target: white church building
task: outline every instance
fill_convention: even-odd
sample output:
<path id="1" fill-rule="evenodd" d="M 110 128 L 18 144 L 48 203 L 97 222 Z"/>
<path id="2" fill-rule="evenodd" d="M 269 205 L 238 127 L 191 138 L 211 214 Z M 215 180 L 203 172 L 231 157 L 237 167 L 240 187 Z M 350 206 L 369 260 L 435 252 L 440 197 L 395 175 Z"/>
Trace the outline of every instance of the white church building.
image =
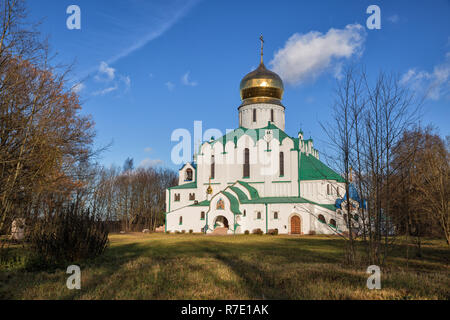
<path id="1" fill-rule="evenodd" d="M 301 131 L 294 138 L 285 133 L 285 115 L 286 109 L 282 102 L 284 91 L 283 83 L 279 75 L 265 68 L 261 54 L 261 63 L 257 69 L 245 76 L 241 83 L 240 90 L 242 105 L 238 108 L 239 120 L 239 128 L 221 137 L 203 143 L 194 155 L 193 161 L 184 165 L 179 171 L 179 185 L 166 190 L 166 232 L 193 232 L 216 233 L 220 230 L 230 234 L 239 234 L 259 232 L 270 233 L 276 230 L 280 234 L 333 234 L 346 232 L 346 216 L 336 205 L 345 193 L 345 180 L 321 161 L 312 139 L 305 140 Z"/>

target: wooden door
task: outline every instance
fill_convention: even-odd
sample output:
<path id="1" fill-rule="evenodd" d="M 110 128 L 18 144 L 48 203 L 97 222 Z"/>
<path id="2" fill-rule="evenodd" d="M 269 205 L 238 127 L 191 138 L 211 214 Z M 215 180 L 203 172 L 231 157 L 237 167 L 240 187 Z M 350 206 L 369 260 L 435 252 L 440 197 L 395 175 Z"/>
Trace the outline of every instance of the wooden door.
<path id="1" fill-rule="evenodd" d="M 300 217 L 297 216 L 293 216 L 291 219 L 291 234 L 301 234 L 301 222 Z"/>

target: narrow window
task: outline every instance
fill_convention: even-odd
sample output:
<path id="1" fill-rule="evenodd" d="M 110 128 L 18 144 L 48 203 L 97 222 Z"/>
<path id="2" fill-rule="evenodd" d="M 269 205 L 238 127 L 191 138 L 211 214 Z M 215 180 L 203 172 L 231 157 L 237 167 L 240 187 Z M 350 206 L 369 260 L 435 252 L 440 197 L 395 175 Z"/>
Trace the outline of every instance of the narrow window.
<path id="1" fill-rule="evenodd" d="M 285 153 L 281 152 L 280 151 L 279 158 L 280 156 L 279 163 L 280 169 L 279 167 L 280 172 L 280 176 L 284 176 L 285 172 L 284 171 L 284 154 Z"/>
<path id="2" fill-rule="evenodd" d="M 277 221 L 278 217 L 278 212 L 274 212 L 274 219 L 276 219 Z"/>
<path id="3" fill-rule="evenodd" d="M 247 147 L 244 152 L 244 159 L 243 176 L 245 178 L 249 178 L 250 176 L 250 155 L 249 150 Z"/>
<path id="4" fill-rule="evenodd" d="M 256 111 L 257 113 L 256 109 L 253 109 L 253 122 L 257 122 L 257 116 Z"/>
<path id="5" fill-rule="evenodd" d="M 243 213 L 243 217 L 246 217 L 246 210 L 244 210 Z"/>
<path id="6" fill-rule="evenodd" d="M 214 154 L 211 158 L 211 179 L 215 179 L 215 157 Z"/>
<path id="7" fill-rule="evenodd" d="M 261 218 L 261 212 L 257 212 L 257 219 L 260 220 Z"/>
<path id="8" fill-rule="evenodd" d="M 179 221 L 179 225 L 182 225 L 183 223 L 183 218 L 184 217 L 180 216 Z"/>
<path id="9" fill-rule="evenodd" d="M 325 217 L 323 215 L 319 215 L 318 218 L 319 221 L 323 223 L 326 223 Z"/>
<path id="10" fill-rule="evenodd" d="M 193 173 L 192 169 L 187 169 L 186 172 L 186 181 L 192 181 L 193 179 Z"/>
<path id="11" fill-rule="evenodd" d="M 195 193 L 190 193 L 189 196 L 189 200 L 191 201 L 195 200 Z"/>
<path id="12" fill-rule="evenodd" d="M 175 194 L 175 202 L 179 202 L 181 197 L 180 198 L 180 194 Z"/>
<path id="13" fill-rule="evenodd" d="M 199 219 L 204 220 L 205 220 L 205 212 L 201 212 L 201 218 Z"/>
<path id="14" fill-rule="evenodd" d="M 330 186 L 331 185 L 327 184 L 327 195 L 330 195 Z"/>
<path id="15" fill-rule="evenodd" d="M 274 122 L 274 111 L 275 110 L 271 109 L 271 122 Z"/>

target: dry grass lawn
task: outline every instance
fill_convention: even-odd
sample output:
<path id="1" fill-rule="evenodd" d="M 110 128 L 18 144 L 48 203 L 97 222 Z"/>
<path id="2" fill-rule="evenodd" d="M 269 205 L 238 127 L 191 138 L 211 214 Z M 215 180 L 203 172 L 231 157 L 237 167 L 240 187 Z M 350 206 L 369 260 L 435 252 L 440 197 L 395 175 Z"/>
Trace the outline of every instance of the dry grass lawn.
<path id="1" fill-rule="evenodd" d="M 265 236 L 250 235 L 217 237 L 200 235 L 128 234 L 129 235 L 110 235 L 110 246 L 103 256 L 82 265 L 82 289 L 70 291 L 66 287 L 67 276 L 64 269 L 51 272 L 27 272 L 17 266 L 3 266 L 0 270 L 0 299 L 236 299 L 450 299 L 449 249 L 443 241 L 431 240 L 424 241 L 422 258 L 410 259 L 407 267 L 404 247 L 395 247 L 387 266 L 382 268 L 382 290 L 368 290 L 366 286 L 367 277 L 365 264 L 353 269 L 343 265 L 344 242 L 337 238 L 322 236 L 293 237 L 289 236 Z"/>

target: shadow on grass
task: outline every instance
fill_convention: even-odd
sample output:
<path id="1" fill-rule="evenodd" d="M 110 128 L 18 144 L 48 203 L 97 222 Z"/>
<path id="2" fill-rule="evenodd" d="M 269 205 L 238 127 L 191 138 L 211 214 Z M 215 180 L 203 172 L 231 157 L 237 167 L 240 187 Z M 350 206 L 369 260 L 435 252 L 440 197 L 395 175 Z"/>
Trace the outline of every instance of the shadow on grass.
<path id="1" fill-rule="evenodd" d="M 343 255 L 345 248 L 345 242 L 338 239 L 295 237 L 276 237 L 272 238 L 253 236 L 226 238 L 216 237 L 169 236 L 155 238 L 141 239 L 128 243 L 113 242 L 104 255 L 81 265 L 82 275 L 86 272 L 90 275 L 82 282 L 82 291 L 70 291 L 65 288 L 66 275 L 64 270 L 57 271 L 60 276 L 56 277 L 38 276 L 34 274 L 14 274 L 8 280 L 9 295 L 0 293 L 0 299 L 20 299 L 23 293 L 38 286 L 42 288 L 59 286 L 54 298 L 45 295 L 45 298 L 76 299 L 91 297 L 98 299 L 192 299 L 193 292 L 202 299 L 287 299 L 320 298 L 319 292 L 325 292 L 325 297 L 334 297 L 332 291 L 334 287 L 345 288 L 350 294 L 353 289 L 365 286 L 365 274 L 352 272 L 341 265 Z M 424 252 L 434 260 L 441 262 L 446 249 L 424 248 Z M 394 249 L 395 254 L 401 254 L 404 247 L 400 245 Z M 223 277 L 221 266 L 230 274 L 228 278 Z M 194 292 L 198 287 L 206 288 L 204 292 Z M 315 291 L 315 284 L 322 287 Z"/>

